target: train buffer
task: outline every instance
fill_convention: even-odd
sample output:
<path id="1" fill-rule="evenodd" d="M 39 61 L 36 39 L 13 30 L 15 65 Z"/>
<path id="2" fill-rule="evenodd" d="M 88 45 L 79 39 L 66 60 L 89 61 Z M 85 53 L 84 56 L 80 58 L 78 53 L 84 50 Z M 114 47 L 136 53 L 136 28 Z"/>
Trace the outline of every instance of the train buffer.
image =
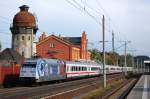
<path id="1" fill-rule="evenodd" d="M 150 99 L 150 75 L 142 75 L 141 77 L 134 87 L 128 95 L 126 99 Z"/>

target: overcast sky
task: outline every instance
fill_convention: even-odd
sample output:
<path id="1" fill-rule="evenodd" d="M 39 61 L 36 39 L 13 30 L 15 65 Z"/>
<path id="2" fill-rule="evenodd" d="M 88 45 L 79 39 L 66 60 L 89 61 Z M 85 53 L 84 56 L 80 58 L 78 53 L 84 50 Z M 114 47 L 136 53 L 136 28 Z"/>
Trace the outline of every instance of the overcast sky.
<path id="1" fill-rule="evenodd" d="M 30 7 L 29 11 L 36 14 L 37 18 L 39 30 L 35 37 L 38 37 L 41 33 L 42 32 L 46 32 L 47 36 L 53 33 L 57 35 L 61 34 L 63 36 L 81 36 L 82 32 L 86 31 L 88 37 L 89 45 L 90 48 L 97 48 L 101 49 L 102 45 L 97 42 L 102 40 L 102 28 L 101 23 L 102 23 L 101 19 L 103 14 L 105 15 L 106 19 L 106 25 L 105 23 L 106 31 L 106 40 L 111 41 L 111 31 L 113 30 L 115 34 L 115 46 L 116 48 L 123 44 L 123 42 L 121 43 L 117 41 L 132 41 L 130 42 L 132 43 L 128 44 L 128 49 L 131 50 L 138 50 L 133 54 L 138 55 L 149 55 L 150 57 L 150 45 L 149 47 L 150 37 L 150 0 L 75 0 L 84 8 L 79 10 L 67 2 L 67 0 L 5 0 L 0 0 L 0 40 L 2 43 L 3 49 L 9 47 L 11 47 L 11 33 L 9 29 L 10 25 L 12 22 L 14 16 L 18 11 L 19 13 L 19 9 L 18 7 L 25 4 L 29 6 Z M 112 50 L 111 45 L 111 43 L 107 43 L 106 46 L 107 51 L 111 51 Z M 86 12 L 87 10 L 93 17 L 94 15 L 95 20 L 89 16 Z M 123 46 L 118 52 L 123 54 Z M 73 0 L 68 0 L 74 4 Z M 79 8 L 80 7 L 76 5 L 76 7 L 78 7 Z M 130 53 L 132 52 L 127 51 Z M 94 45 L 91 44 L 94 43 Z"/>

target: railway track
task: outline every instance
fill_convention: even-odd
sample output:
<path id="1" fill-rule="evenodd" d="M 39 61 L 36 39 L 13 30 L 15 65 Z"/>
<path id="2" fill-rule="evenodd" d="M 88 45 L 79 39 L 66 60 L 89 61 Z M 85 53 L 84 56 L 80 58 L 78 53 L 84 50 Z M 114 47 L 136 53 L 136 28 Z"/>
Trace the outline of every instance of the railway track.
<path id="1" fill-rule="evenodd" d="M 10 89 L 1 89 L 0 92 L 0 98 L 3 99 L 17 99 L 34 98 L 40 98 L 48 96 L 55 97 L 63 94 L 67 94 L 67 93 L 86 88 L 89 88 L 90 90 L 90 86 L 95 87 L 93 88 L 98 88 L 100 83 L 102 82 L 102 77 L 93 77 L 95 78 L 91 78 L 78 80 L 66 82 L 55 84 L 41 86 L 35 87 L 21 87 Z M 113 75 L 108 75 L 108 80 L 120 78 L 121 77 L 120 74 L 117 74 Z"/>
<path id="2" fill-rule="evenodd" d="M 134 75 L 136 76 L 129 78 L 131 79 L 127 79 L 119 86 L 118 86 L 112 90 L 112 91 L 105 95 L 104 95 L 102 99 L 126 99 L 127 96 L 132 89 L 139 79 L 140 75 Z"/>

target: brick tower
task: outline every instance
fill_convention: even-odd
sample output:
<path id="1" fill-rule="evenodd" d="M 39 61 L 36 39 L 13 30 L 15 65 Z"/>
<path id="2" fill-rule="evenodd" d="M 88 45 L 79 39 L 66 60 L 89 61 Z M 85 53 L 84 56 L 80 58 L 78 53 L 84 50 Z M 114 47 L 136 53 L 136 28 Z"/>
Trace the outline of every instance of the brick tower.
<path id="1" fill-rule="evenodd" d="M 32 57 L 34 53 L 33 52 L 33 42 L 35 37 L 36 31 L 37 33 L 38 28 L 36 24 L 36 20 L 34 16 L 34 15 L 29 12 L 28 11 L 29 7 L 26 5 L 24 5 L 19 7 L 20 8 L 20 12 L 19 12 L 15 15 L 13 19 L 13 23 L 10 28 L 10 29 L 12 33 L 12 49 L 17 51 L 23 56 L 26 58 L 30 58 Z"/>

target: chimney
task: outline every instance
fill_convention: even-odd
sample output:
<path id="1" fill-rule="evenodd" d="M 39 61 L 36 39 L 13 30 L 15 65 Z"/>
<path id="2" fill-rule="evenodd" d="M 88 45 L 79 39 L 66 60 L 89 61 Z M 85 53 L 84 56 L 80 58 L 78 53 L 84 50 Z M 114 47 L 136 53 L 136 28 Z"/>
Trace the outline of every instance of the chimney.
<path id="1" fill-rule="evenodd" d="M 41 41 L 45 39 L 46 37 L 46 35 L 44 31 L 40 37 L 39 36 L 39 41 Z"/>

